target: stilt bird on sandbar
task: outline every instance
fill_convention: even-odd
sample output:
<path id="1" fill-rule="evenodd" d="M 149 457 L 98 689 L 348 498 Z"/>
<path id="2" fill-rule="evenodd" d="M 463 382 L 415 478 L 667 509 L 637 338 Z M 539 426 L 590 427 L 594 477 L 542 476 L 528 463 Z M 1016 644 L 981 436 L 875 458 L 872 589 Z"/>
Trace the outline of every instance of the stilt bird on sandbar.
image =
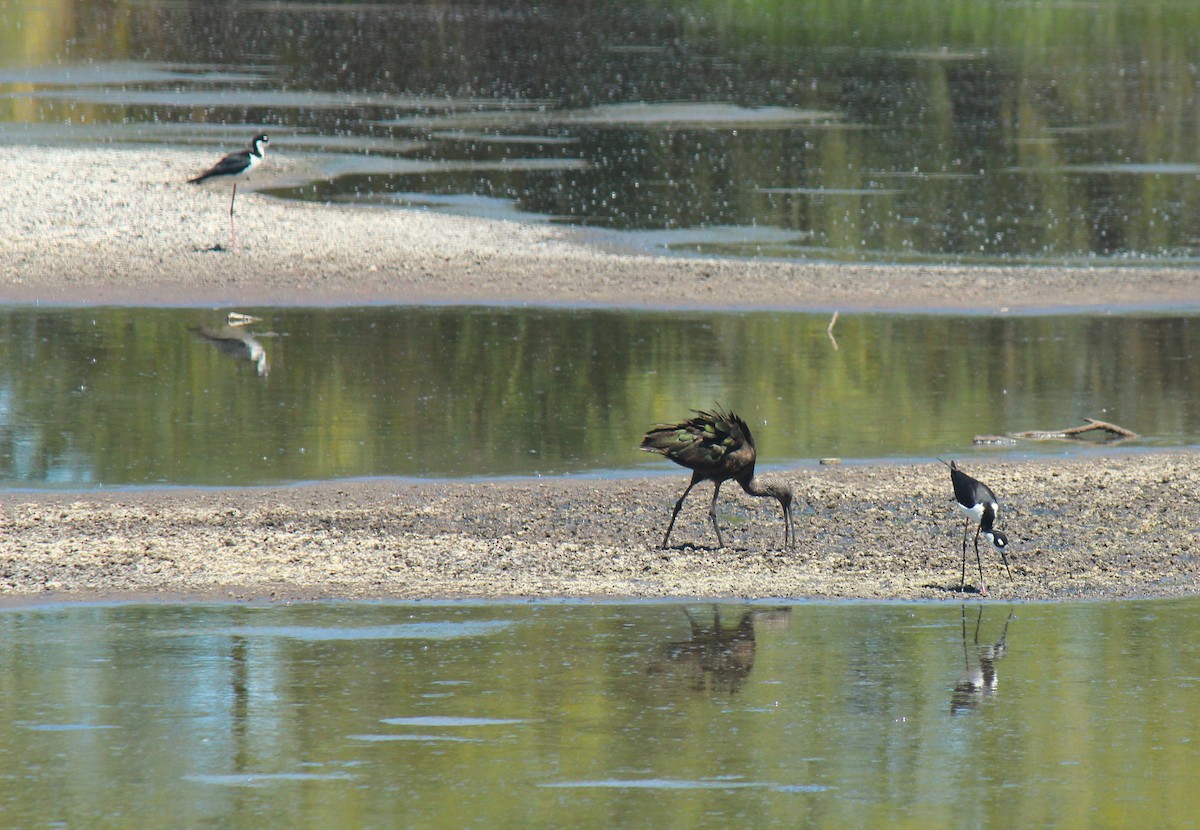
<path id="1" fill-rule="evenodd" d="M 234 182 L 229 211 L 231 226 L 231 242 L 233 251 L 237 251 L 237 241 L 234 217 L 234 201 L 236 197 L 237 179 L 247 175 L 264 159 L 265 147 L 270 143 L 267 134 L 258 134 L 252 140 L 248 149 L 228 154 L 206 171 L 187 181 L 196 185 L 213 178 L 230 179 Z"/>
<path id="2" fill-rule="evenodd" d="M 987 591 L 982 569 L 979 541 L 981 534 L 999 551 L 1010 580 L 1011 572 L 1005 551 L 1009 540 L 1004 533 L 994 528 L 999 506 L 995 495 L 990 488 L 959 469 L 955 461 L 946 462 L 938 459 L 949 468 L 957 508 L 966 518 L 962 547 L 962 575 L 960 587 L 965 589 L 965 578 L 967 547 L 967 540 L 972 524 L 977 524 L 974 542 L 975 551 L 980 578 L 980 595 L 986 595 Z"/>

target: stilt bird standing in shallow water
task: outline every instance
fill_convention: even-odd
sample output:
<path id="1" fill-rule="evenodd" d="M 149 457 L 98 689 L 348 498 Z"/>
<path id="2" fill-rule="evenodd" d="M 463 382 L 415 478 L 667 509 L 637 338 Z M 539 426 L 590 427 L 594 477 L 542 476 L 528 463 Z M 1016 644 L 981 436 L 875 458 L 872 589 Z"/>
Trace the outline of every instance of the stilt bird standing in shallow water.
<path id="1" fill-rule="evenodd" d="M 697 483 L 708 480 L 714 482 L 714 490 L 708 513 L 717 537 L 718 547 L 725 547 L 717 520 L 715 506 L 721 485 L 732 478 L 751 496 L 777 498 L 782 508 L 785 526 L 784 547 L 794 546 L 795 536 L 791 510 L 793 495 L 791 488 L 781 482 L 763 481 L 755 477 L 756 450 L 751 433 L 746 423 L 737 415 L 717 408 L 712 411 L 695 411 L 695 417 L 674 425 L 659 424 L 648 431 L 641 442 L 640 449 L 658 453 L 693 471 L 691 481 L 675 505 L 662 545 L 666 549 L 676 519 L 687 496 Z"/>
<path id="2" fill-rule="evenodd" d="M 955 461 L 946 462 L 938 459 L 949 467 L 956 506 L 966 517 L 962 547 L 962 576 L 961 587 L 965 588 L 965 577 L 968 534 L 972 524 L 978 522 L 974 543 L 980 578 L 980 595 L 986 595 L 987 591 L 984 579 L 979 548 L 979 539 L 981 534 L 996 547 L 1000 554 L 1010 579 L 1011 572 L 1005 551 L 1008 541 L 1005 534 L 993 528 L 998 512 L 998 503 L 995 495 L 989 487 L 960 470 Z"/>
<path id="3" fill-rule="evenodd" d="M 237 178 L 249 174 L 263 159 L 266 145 L 269 144 L 269 138 L 264 133 L 254 136 L 248 149 L 228 154 L 207 171 L 189 180 L 189 183 L 199 184 L 213 178 L 228 178 L 234 180 L 229 211 L 231 226 L 232 249 L 236 252 L 237 246 L 236 228 L 234 222 L 234 201 L 236 197 Z"/>

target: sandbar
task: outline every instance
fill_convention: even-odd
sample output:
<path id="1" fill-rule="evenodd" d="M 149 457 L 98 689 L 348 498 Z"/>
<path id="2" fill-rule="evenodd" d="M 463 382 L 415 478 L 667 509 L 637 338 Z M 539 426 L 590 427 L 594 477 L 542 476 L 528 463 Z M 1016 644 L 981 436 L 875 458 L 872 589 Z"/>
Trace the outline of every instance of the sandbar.
<path id="1" fill-rule="evenodd" d="M 785 550 L 778 507 L 725 487 L 719 512 L 730 546 L 718 550 L 706 517 L 707 495 L 699 491 L 687 505 L 668 550 L 659 547 L 671 506 L 686 482 L 686 474 L 610 479 L 510 479 L 490 481 L 334 481 L 265 488 L 0 492 L 0 603 L 109 599 L 217 599 L 221 600 L 593 598 L 784 598 L 961 600 L 981 596 L 973 546 L 962 578 L 962 524 L 951 510 L 947 470 L 933 461 L 919 464 L 808 465 L 780 473 L 797 491 L 798 546 Z M 878 313 L 908 311 L 995 314 L 1068 310 L 1195 309 L 1200 299 L 1200 272 L 1193 268 L 900 266 L 706 259 L 619 250 L 568 227 L 445 215 L 415 210 L 295 203 L 245 189 L 237 200 L 239 250 L 230 250 L 227 187 L 192 187 L 184 181 L 213 161 L 200 151 L 116 146 L 58 148 L 0 146 L 0 192 L 4 194 L 5 231 L 0 249 L 0 302 L 8 304 L 255 306 L 452 303 L 574 305 L 718 310 L 759 308 Z M 1195 595 L 1198 585 L 1200 474 L 1194 452 L 1121 451 L 983 460 L 974 469 L 1002 498 L 1001 526 L 1012 539 L 1010 575 L 993 550 L 984 549 L 984 574 L 993 599 L 1046 600 Z M 306 162 L 280 154 L 273 167 L 277 181 L 299 175 Z"/>

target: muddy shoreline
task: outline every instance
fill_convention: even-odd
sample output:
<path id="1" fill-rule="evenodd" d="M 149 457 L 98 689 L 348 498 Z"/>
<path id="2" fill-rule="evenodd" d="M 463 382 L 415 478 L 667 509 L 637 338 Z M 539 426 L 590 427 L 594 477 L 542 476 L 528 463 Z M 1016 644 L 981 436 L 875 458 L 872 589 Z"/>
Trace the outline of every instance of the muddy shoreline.
<path id="1" fill-rule="evenodd" d="M 777 505 L 725 489 L 718 509 L 729 547 L 715 550 L 702 490 L 686 504 L 668 551 L 658 547 L 671 508 L 687 476 L 424 483 L 388 480 L 336 482 L 277 488 L 2 494 L 0 591 L 11 600 L 178 597 L 221 600 L 595 598 L 805 598 L 960 601 L 979 597 L 974 553 L 969 554 L 966 591 L 960 590 L 962 524 L 951 508 L 947 470 L 934 464 L 808 467 L 780 473 L 797 490 L 798 547 L 784 551 Z M 985 551 L 984 570 L 992 600 L 1046 600 L 1184 596 L 1200 589 L 1200 540 L 1190 507 L 1200 504 L 1199 458 L 1191 453 L 1139 453 L 1106 458 L 1044 459 L 970 465 L 1001 494 L 1001 526 L 1010 537 L 1011 580 L 995 552 Z"/>

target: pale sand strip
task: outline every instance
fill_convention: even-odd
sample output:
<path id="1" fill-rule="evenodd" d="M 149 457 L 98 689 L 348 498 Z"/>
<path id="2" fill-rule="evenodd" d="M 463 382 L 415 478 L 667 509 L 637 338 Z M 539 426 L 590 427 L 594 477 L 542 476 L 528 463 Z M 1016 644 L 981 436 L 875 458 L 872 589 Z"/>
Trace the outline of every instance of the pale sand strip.
<path id="1" fill-rule="evenodd" d="M 184 180 L 211 164 L 215 154 L 198 150 L 144 150 L 108 146 L 91 148 L 0 147 L 0 190 L 5 216 L 0 238 L 0 302 L 151 304 L 295 304 L 449 302 L 512 302 L 708 308 L 767 307 L 810 309 L 1019 309 L 1055 307 L 1194 306 L 1200 304 L 1200 270 L 1192 268 L 1003 268 L 843 265 L 704 260 L 616 253 L 585 244 L 577 233 L 560 227 L 439 215 L 418 211 L 294 204 L 239 190 L 239 253 L 210 251 L 214 245 L 229 246 L 227 185 L 189 186 Z M 307 162 L 273 146 L 258 184 L 296 176 Z"/>

